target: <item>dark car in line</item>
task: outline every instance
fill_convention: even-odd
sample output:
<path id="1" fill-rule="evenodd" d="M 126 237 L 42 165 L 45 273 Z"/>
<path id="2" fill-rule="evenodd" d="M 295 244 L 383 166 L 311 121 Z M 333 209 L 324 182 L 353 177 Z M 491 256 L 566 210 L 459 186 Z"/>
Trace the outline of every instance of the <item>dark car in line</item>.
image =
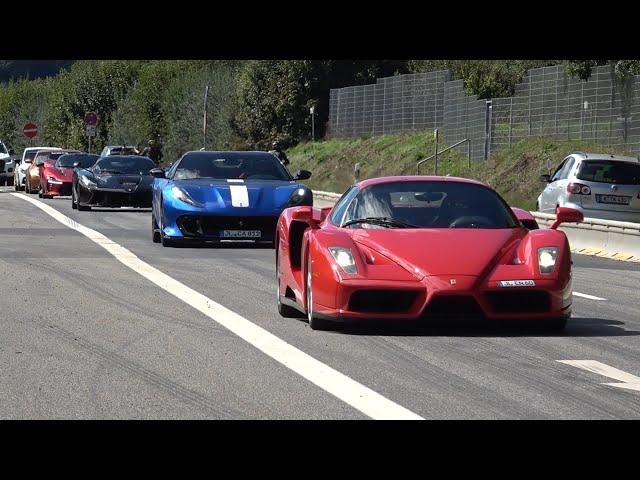
<path id="1" fill-rule="evenodd" d="M 155 166 L 154 162 L 148 157 L 132 155 L 111 155 L 104 157 L 100 157 L 94 165 L 86 168 L 79 167 L 74 170 L 72 182 L 72 208 L 80 210 L 89 210 L 93 207 L 117 208 L 122 207 L 151 208 L 152 202 L 152 193 L 151 186 L 154 178 L 149 173 Z"/>

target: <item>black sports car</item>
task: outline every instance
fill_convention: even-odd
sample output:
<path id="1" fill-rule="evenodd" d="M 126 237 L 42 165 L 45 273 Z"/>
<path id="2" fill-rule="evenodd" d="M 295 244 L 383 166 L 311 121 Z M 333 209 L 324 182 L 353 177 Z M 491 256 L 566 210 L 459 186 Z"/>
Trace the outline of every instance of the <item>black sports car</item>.
<path id="1" fill-rule="evenodd" d="M 151 187 L 153 179 L 149 172 L 156 166 L 149 157 L 129 155 L 111 155 L 102 157 L 92 166 L 87 168 L 78 167 L 74 170 L 72 185 L 72 208 L 80 210 L 89 210 L 92 206 L 99 207 L 120 207 L 127 206 L 145 208 L 150 208 L 152 204 L 152 192 Z"/>

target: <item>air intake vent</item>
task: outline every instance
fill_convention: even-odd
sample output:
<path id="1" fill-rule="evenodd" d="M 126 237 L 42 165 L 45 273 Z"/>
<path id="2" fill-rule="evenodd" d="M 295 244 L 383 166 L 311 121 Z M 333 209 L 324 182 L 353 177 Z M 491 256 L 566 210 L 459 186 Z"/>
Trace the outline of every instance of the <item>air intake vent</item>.
<path id="1" fill-rule="evenodd" d="M 512 291 L 495 291 L 487 292 L 487 299 L 493 311 L 497 313 L 525 313 L 530 312 L 537 313 L 550 311 L 550 299 L 548 293 L 544 291 L 534 290 L 514 290 Z"/>
<path id="2" fill-rule="evenodd" d="M 350 298 L 349 305 L 349 310 L 359 312 L 403 313 L 408 311 L 411 307 L 417 296 L 417 292 L 413 291 L 393 290 L 360 290 L 353 293 Z"/>
<path id="3" fill-rule="evenodd" d="M 425 318 L 474 318 L 483 317 L 483 313 L 481 308 L 473 297 L 462 295 L 441 295 L 433 297 L 423 312 L 422 317 Z"/>

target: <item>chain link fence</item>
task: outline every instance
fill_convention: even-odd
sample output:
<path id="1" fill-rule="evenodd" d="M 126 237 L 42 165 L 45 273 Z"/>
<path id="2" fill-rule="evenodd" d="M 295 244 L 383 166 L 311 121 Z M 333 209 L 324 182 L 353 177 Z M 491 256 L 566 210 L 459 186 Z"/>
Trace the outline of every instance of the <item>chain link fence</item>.
<path id="1" fill-rule="evenodd" d="M 496 149 L 509 147 L 520 139 L 535 136 L 546 136 L 571 140 L 582 140 L 600 144 L 606 147 L 617 146 L 640 154 L 640 76 L 631 76 L 621 79 L 616 76 L 611 65 L 596 67 L 588 81 L 584 81 L 567 75 L 563 65 L 531 69 L 521 83 L 515 86 L 514 96 L 505 98 L 481 99 L 465 93 L 462 79 L 452 81 L 450 71 L 442 71 L 382 78 L 375 84 L 332 89 L 330 95 L 329 135 L 333 137 L 369 136 L 440 128 L 447 144 L 452 144 L 464 139 L 469 139 L 472 160 L 486 160 Z"/>

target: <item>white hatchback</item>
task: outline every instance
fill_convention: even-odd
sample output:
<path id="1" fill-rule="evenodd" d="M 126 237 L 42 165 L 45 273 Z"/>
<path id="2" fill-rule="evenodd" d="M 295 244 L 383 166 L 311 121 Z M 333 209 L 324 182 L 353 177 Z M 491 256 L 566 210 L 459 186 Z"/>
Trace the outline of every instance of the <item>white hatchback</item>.
<path id="1" fill-rule="evenodd" d="M 577 152 L 566 157 L 552 175 L 543 175 L 539 178 L 548 184 L 538 198 L 536 207 L 538 211 L 546 213 L 555 213 L 556 207 L 570 207 L 581 211 L 585 217 L 640 223 L 640 159 L 632 157 Z"/>

